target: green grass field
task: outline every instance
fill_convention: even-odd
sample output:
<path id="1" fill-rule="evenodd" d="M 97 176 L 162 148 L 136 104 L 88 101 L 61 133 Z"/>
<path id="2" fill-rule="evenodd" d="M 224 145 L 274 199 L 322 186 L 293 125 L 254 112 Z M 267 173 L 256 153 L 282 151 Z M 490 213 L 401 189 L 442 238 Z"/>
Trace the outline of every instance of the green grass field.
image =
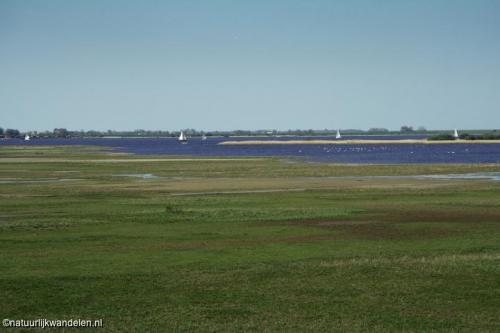
<path id="1" fill-rule="evenodd" d="M 0 317 L 12 319 L 103 319 L 105 332 L 238 331 L 359 331 L 382 332 L 396 331 L 489 332 L 500 331 L 500 183 L 492 181 L 344 178 L 340 176 L 410 175 L 500 171 L 500 165 L 357 165 L 313 164 L 269 158 L 229 159 L 126 155 L 107 152 L 95 147 L 4 147 L 0 151 Z M 148 173 L 159 178 L 130 177 L 125 175 Z M 1 331 L 16 332 L 11 327 Z"/>

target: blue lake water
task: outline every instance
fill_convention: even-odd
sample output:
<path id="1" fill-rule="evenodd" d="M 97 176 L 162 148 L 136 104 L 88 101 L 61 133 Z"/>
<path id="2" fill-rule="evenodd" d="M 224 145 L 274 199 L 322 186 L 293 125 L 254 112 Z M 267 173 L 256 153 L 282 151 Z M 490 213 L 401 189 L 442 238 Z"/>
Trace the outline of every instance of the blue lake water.
<path id="1" fill-rule="evenodd" d="M 250 138 L 237 137 L 239 138 L 209 138 L 205 142 L 198 138 L 191 138 L 187 144 L 179 144 L 175 138 L 110 138 L 66 139 L 36 139 L 26 142 L 22 140 L 0 140 L 0 145 L 92 145 L 110 147 L 115 151 L 146 155 L 160 154 L 169 155 L 202 156 L 265 156 L 292 157 L 314 162 L 357 163 L 389 163 L 393 164 L 410 163 L 500 163 L 500 144 L 463 143 L 459 144 L 342 144 L 338 145 L 318 144 L 276 145 L 217 145 L 224 141 L 247 140 L 287 140 L 298 139 L 302 140 L 327 139 L 334 139 L 330 137 L 280 137 Z M 391 140 L 420 138 L 416 136 L 345 136 L 345 139 L 384 139 Z"/>

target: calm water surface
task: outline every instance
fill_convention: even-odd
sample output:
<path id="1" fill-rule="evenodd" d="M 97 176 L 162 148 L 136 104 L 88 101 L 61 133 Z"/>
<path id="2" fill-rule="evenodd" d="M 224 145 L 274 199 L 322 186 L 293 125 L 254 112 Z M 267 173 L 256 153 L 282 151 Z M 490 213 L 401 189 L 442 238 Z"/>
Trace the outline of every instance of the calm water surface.
<path id="1" fill-rule="evenodd" d="M 109 147 L 116 151 L 145 155 L 156 154 L 198 156 L 267 156 L 292 157 L 314 162 L 358 163 L 389 163 L 393 164 L 410 163 L 500 163 L 500 144 L 465 143 L 461 144 L 360 144 L 324 145 L 319 144 L 275 145 L 217 145 L 222 141 L 248 140 L 287 140 L 298 139 L 303 140 L 312 139 L 334 139 L 330 137 L 286 137 L 246 138 L 238 138 L 209 138 L 205 142 L 198 138 L 191 138 L 187 144 L 179 144 L 175 138 L 100 138 L 78 139 L 35 139 L 27 142 L 15 139 L 7 140 L 0 140 L 0 145 L 92 145 Z M 369 136 L 346 136 L 345 139 L 385 139 L 389 140 L 400 139 L 411 139 L 420 138 L 417 136 L 389 136 L 385 137 Z"/>

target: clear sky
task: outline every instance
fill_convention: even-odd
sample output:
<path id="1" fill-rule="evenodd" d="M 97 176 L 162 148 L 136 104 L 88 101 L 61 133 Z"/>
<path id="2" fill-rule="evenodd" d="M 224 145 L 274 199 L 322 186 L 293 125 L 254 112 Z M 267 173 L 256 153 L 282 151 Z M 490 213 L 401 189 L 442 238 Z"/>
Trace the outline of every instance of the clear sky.
<path id="1" fill-rule="evenodd" d="M 66 0 L 20 1 L 0 0 L 0 126 L 36 130 L 64 127 L 71 129 L 166 129 L 194 128 L 207 130 L 224 129 L 366 128 L 373 127 L 398 128 L 402 125 L 425 126 L 429 128 L 500 128 L 500 0 L 401 0 L 383 1 L 285 0 L 221 1 L 217 0 L 141 1 Z"/>

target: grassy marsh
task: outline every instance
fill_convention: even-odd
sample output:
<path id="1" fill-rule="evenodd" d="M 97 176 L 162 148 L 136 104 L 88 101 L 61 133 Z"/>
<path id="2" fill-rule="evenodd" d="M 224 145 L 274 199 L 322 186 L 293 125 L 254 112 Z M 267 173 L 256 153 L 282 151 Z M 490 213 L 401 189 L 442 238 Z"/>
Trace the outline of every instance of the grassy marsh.
<path id="1" fill-rule="evenodd" d="M 0 147 L 0 179 L 70 179 L 64 182 L 0 184 L 0 312 L 4 318 L 19 319 L 48 318 L 102 318 L 106 332 L 184 331 L 498 331 L 500 300 L 500 183 L 480 180 L 344 179 L 328 178 L 337 176 L 410 175 L 499 171 L 500 165 L 350 165 L 310 164 L 265 158 L 251 159 L 182 159 L 114 154 L 91 147 Z M 116 175 L 150 173 L 160 178 L 145 179 Z M 99 163 L 108 159 L 114 163 Z"/>

